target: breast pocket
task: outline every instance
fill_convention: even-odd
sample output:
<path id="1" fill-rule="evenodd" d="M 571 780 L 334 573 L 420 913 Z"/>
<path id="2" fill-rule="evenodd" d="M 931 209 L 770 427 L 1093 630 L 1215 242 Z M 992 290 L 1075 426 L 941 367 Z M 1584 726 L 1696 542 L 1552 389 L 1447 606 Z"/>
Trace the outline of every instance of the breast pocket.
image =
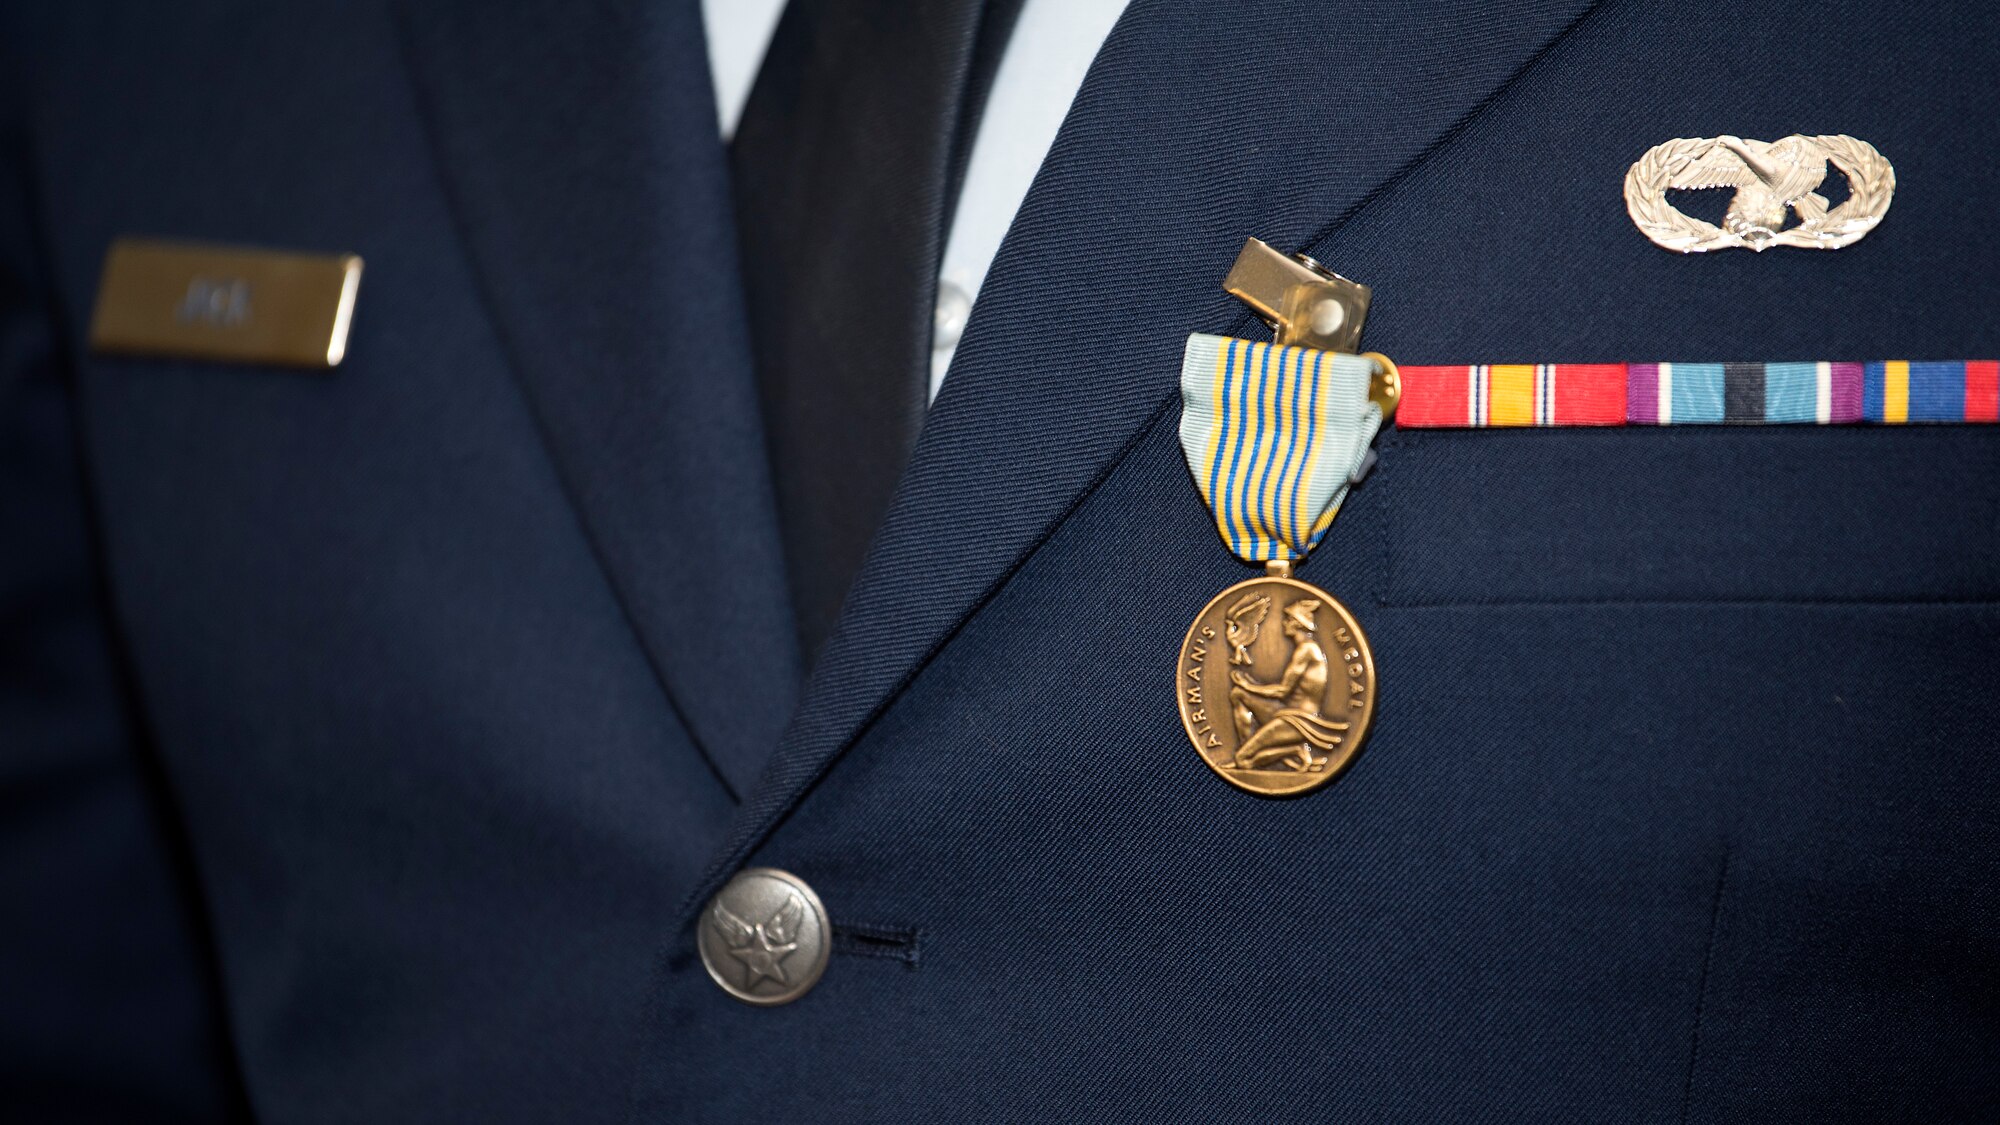
<path id="1" fill-rule="evenodd" d="M 1384 533 L 1383 599 L 1401 605 L 1695 601 L 1986 601 L 2000 593 L 2000 429 L 1982 426 L 1798 426 L 1631 427 L 1600 430 L 1400 431 L 1385 437 L 1379 493 Z"/>

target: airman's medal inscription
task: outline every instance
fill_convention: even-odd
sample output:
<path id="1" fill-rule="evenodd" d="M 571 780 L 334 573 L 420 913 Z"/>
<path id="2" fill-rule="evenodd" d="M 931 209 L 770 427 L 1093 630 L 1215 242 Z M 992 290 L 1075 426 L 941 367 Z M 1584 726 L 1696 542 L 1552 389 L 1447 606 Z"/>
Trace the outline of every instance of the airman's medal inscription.
<path id="1" fill-rule="evenodd" d="M 1306 792 L 1334 779 L 1354 760 L 1372 718 L 1376 696 L 1374 660 L 1362 629 L 1345 607 L 1317 587 L 1285 577 L 1263 576 L 1232 586 L 1207 604 L 1191 626 L 1181 651 L 1179 705 L 1183 725 L 1206 763 L 1232 785 L 1259 795 L 1282 796 Z"/>

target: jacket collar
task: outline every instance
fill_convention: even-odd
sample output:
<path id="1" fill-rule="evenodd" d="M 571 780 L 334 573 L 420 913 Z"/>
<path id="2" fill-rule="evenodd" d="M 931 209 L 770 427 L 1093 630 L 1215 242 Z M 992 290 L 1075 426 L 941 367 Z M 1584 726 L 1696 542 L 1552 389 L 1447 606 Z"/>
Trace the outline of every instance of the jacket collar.
<path id="1" fill-rule="evenodd" d="M 1220 279 L 1248 234 L 1285 246 L 1335 252 L 1344 223 L 1457 136 L 1587 21 L 1590 0 L 1533 5 L 1497 22 L 1477 6 L 1446 11 L 1395 0 L 1335 6 L 1274 3 L 1222 17 L 1200 0 L 1134 0 L 1101 51 L 993 266 L 943 389 L 928 416 L 894 502 L 780 746 L 682 914 L 685 921 L 956 631 L 1095 488 L 1150 426 L 1173 410 L 1181 349 L 1190 330 L 1249 332 L 1252 323 L 1220 289 Z M 1105 565 L 1132 565 L 1111 543 Z"/>
<path id="2" fill-rule="evenodd" d="M 452 202 L 491 312 L 584 526 L 680 717 L 727 787 L 745 793 L 792 708 L 799 671 L 743 320 L 735 247 L 727 217 L 730 205 L 696 5 L 616 0 L 590 4 L 492 4 L 477 0 L 407 4 L 400 14 L 412 71 Z"/>

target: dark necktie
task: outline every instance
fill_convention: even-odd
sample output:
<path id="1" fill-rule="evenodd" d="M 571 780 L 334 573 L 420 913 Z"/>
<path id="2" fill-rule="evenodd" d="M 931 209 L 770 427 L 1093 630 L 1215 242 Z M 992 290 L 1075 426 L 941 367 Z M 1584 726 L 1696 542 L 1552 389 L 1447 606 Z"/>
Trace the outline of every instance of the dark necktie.
<path id="1" fill-rule="evenodd" d="M 753 346 L 791 586 L 804 653 L 816 656 L 890 500 L 926 409 L 936 269 L 981 103 L 1021 0 L 791 0 L 775 33 L 732 145 L 731 161 Z"/>

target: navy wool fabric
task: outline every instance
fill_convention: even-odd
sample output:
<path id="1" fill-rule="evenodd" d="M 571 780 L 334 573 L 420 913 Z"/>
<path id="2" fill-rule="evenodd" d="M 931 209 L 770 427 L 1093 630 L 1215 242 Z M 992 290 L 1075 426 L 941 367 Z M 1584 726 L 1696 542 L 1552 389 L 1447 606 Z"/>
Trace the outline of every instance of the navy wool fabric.
<path id="1" fill-rule="evenodd" d="M 1773 50 L 1824 16 L 1793 4 L 1232 5 L 1136 0 L 1104 49 L 994 268 L 884 529 L 782 745 L 683 917 L 653 1012 L 653 1052 L 636 1086 L 636 1121 L 719 1120 L 752 1112 L 885 1119 L 1347 1120 L 1982 1121 L 2000 1110 L 2000 960 L 1990 887 L 2000 865 L 2000 714 L 1990 682 L 2000 659 L 2000 439 L 1985 429 L 1396 433 L 1303 575 L 1349 601 L 1372 636 L 1384 693 L 1367 750 L 1331 791 L 1285 803 L 1246 797 L 1213 778 L 1188 747 L 1172 704 L 1174 654 L 1192 613 L 1246 570 L 1223 551 L 1179 460 L 1173 388 L 1187 331 L 1254 331 L 1216 283 L 1247 233 L 1301 249 L 1376 288 L 1367 344 L 1414 363 L 1981 356 L 2000 346 L 1989 154 L 2000 141 L 1990 14 L 1867 5 L 1807 50 Z M 1634 232 L 1618 194 L 1625 168 L 1650 145 L 1675 136 L 1849 131 L 1889 153 L 1906 185 L 1881 229 L 1842 252 L 1674 256 Z M 922 931 L 918 965 L 838 958 L 813 994 L 775 1013 L 734 1007 L 707 982 L 692 949 L 701 897 L 743 862 L 783 866 L 814 882 L 835 918 Z"/>
<path id="2" fill-rule="evenodd" d="M 809 677 L 802 674 L 695 3 L 642 1 L 87 2 L 0 16 L 0 401 L 5 687 L 0 690 L 0 892 L 48 925 L 6 938 L 4 1117 L 277 1121 L 1989 1121 L 2000 1115 L 2000 699 L 2000 432 L 1971 426 L 1395 433 L 1302 576 L 1343 598 L 1371 634 L 1383 690 L 1368 748 L 1335 786 L 1296 801 L 1252 799 L 1213 777 L 1187 744 L 1172 704 L 1174 653 L 1199 606 L 1248 571 L 1223 549 L 1179 458 L 1174 385 L 1188 332 L 1262 333 L 1217 284 L 1247 234 L 1306 251 L 1376 288 L 1366 344 L 1408 362 L 1985 358 L 2000 350 L 1997 16 L 1981 5 L 1475 0 L 1135 0 L 1104 48 L 1000 255 L 867 560 Z M 367 261 L 348 361 L 334 374 L 87 355 L 82 335 L 105 246 L 121 233 L 360 253 Z M 1847 250 L 1672 256 L 1633 231 L 1618 192 L 1627 165 L 1668 137 L 1851 132 L 1894 160 L 1902 187 L 1884 225 Z M 754 1010 L 716 990 L 694 952 L 700 906 L 748 863 L 788 868 L 817 889 L 839 933 L 826 978 L 795 1005 Z"/>
<path id="3" fill-rule="evenodd" d="M 241 1121 L 244 1106 L 231 1070 L 183 838 L 162 804 L 125 695 L 95 568 L 68 383 L 50 325 L 45 268 L 29 218 L 32 205 L 21 120 L 0 118 L 0 897 L 6 921 L 0 929 L 0 1105 L 14 1121 Z"/>
<path id="4" fill-rule="evenodd" d="M 68 882 L 67 959 L 8 962 L 5 1017 L 26 1094 L 40 1081 L 111 1087 L 127 1100 L 123 1121 L 160 1119 L 240 1082 L 258 1119 L 272 1121 L 597 1121 L 619 1116 L 629 1088 L 634 1026 L 663 932 L 789 712 L 798 674 L 737 290 L 724 174 L 696 6 L 213 4 L 9 7 L 3 27 L 25 140 L 6 169 L 33 189 L 0 231 L 46 249 L 46 278 L 13 319 L 37 317 L 55 339 L 83 464 L 65 460 L 56 410 L 10 397 L 7 410 L 90 495 L 41 527 L 9 522 L 7 615 L 66 614 L 82 675 L 114 657 L 130 663 L 129 708 L 147 741 L 123 731 L 111 686 L 68 700 L 23 683 L 54 715 L 0 736 L 9 774 L 48 773 L 8 795 L 8 910 L 49 897 L 28 879 Z M 366 262 L 346 361 L 334 374 L 85 354 L 83 331 L 106 245 L 128 233 L 361 255 Z M 175 854 L 141 816 L 127 759 L 142 752 L 188 838 L 220 982 L 204 991 L 157 867 Z M 101 567 L 62 576 L 73 607 L 11 575 L 72 568 L 87 514 Z M 36 828 L 30 814 L 67 823 L 103 856 Z M 162 1009 L 144 1021 L 120 1022 L 148 987 Z M 217 1010 L 225 1018 L 232 1065 L 215 1071 Z M 11 353 L 10 389 L 38 357 Z"/>

